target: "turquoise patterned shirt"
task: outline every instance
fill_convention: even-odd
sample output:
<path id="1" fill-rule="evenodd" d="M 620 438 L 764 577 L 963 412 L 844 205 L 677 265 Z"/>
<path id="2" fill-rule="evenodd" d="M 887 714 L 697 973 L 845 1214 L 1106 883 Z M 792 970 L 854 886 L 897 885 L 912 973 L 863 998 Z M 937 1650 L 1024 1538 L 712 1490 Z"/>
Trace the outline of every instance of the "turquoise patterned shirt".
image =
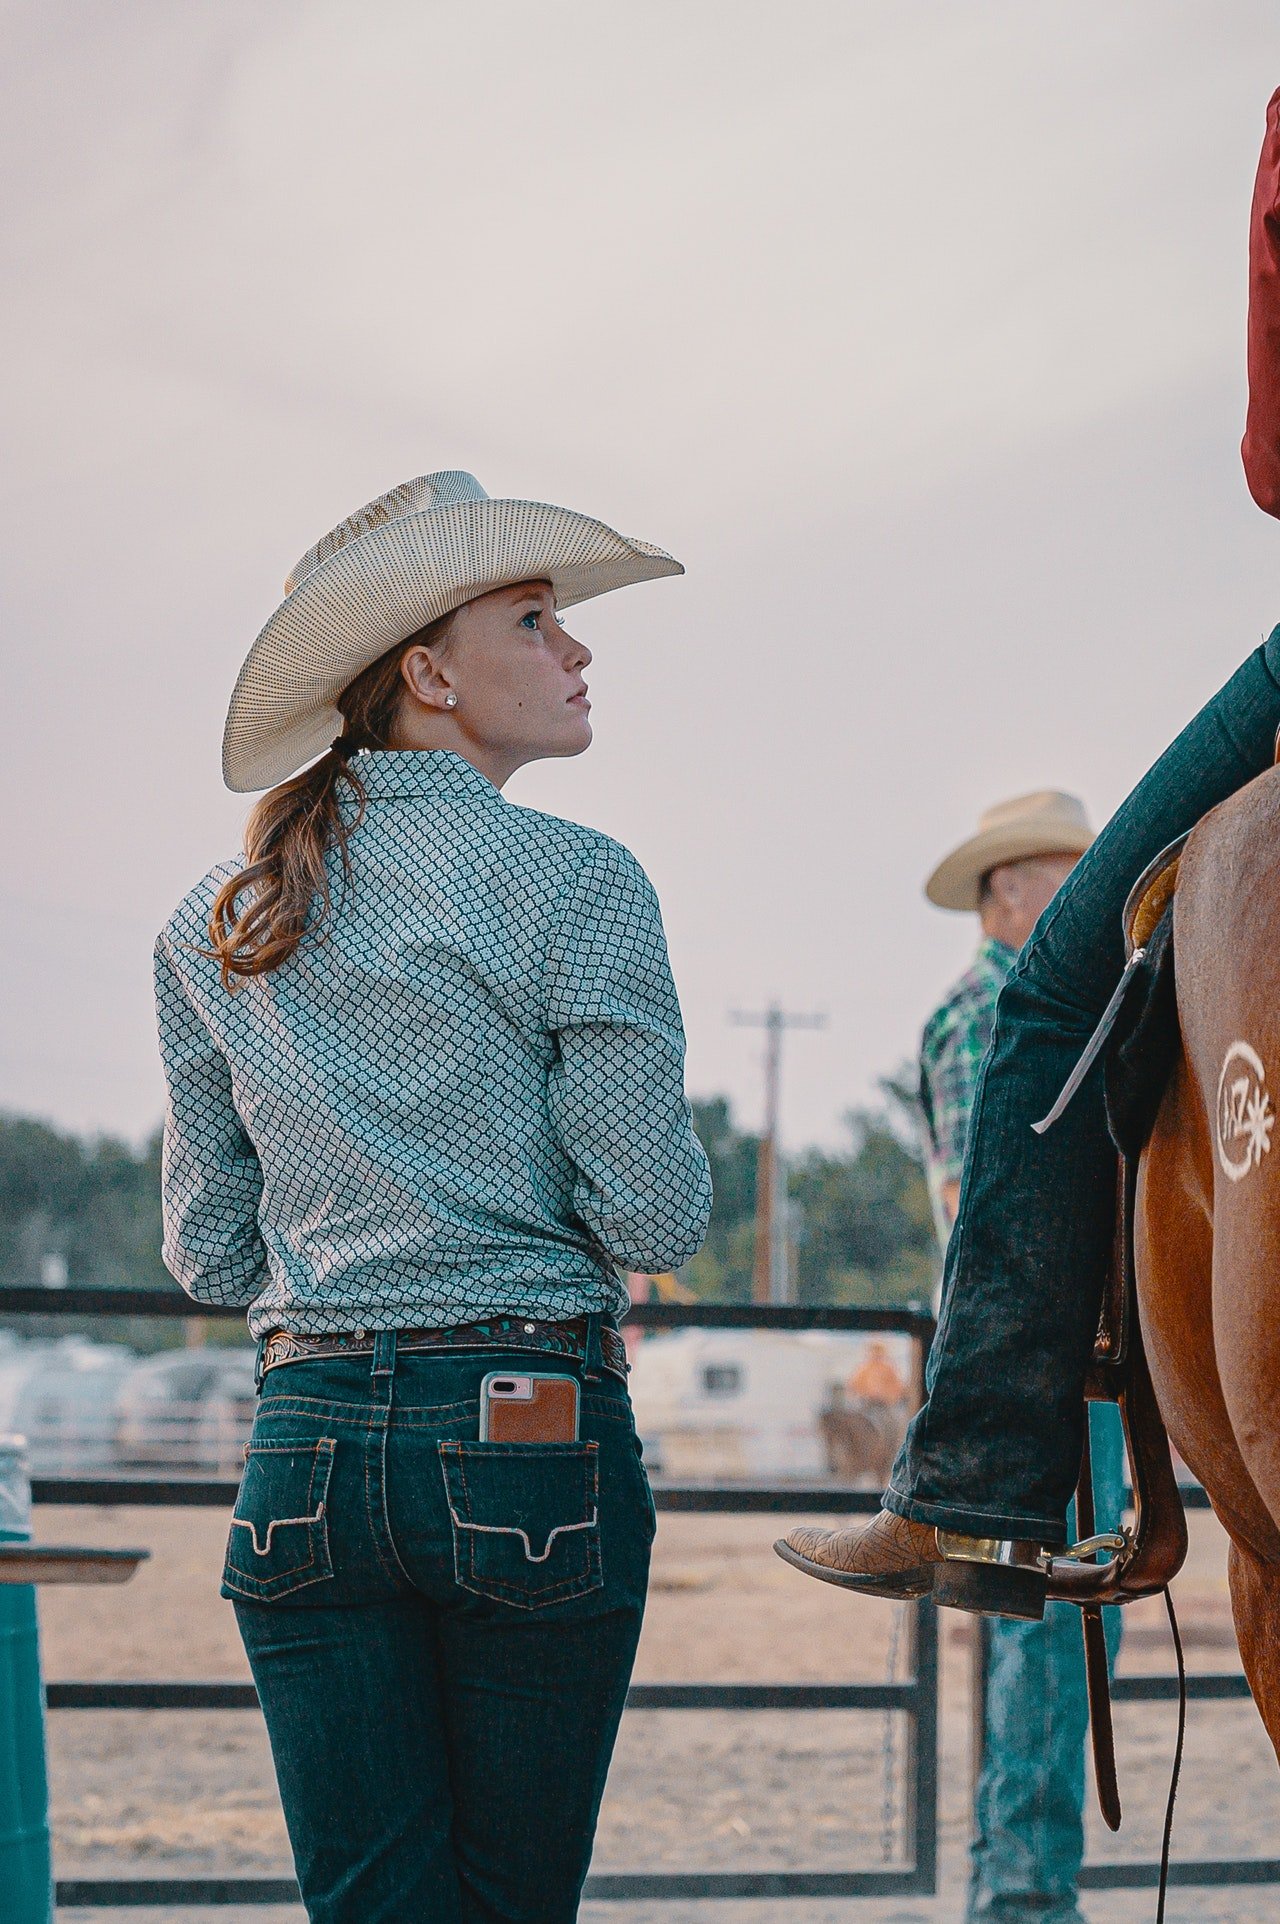
<path id="1" fill-rule="evenodd" d="M 245 1304 L 254 1336 L 282 1327 L 298 1334 L 452 1325 L 507 1312 L 553 1320 L 627 1305 L 615 1266 L 656 1273 L 684 1263 L 702 1244 L 712 1200 L 707 1160 L 694 1134 L 683 1085 L 684 1035 L 657 900 L 636 859 L 603 834 L 511 803 L 461 756 L 433 750 L 365 752 L 355 764 L 369 796 L 366 818 L 350 839 L 352 880 L 345 892 L 337 851 L 329 857 L 335 912 L 322 940 L 306 942 L 283 968 L 226 992 L 204 948 L 213 895 L 240 864 L 218 866 L 182 902 L 158 938 L 155 960 L 159 1035 L 168 1093 L 164 1143 L 165 1261 L 184 1288 L 200 1302 Z"/>
<path id="2" fill-rule="evenodd" d="M 991 1039 L 998 996 L 1017 958 L 1017 951 L 995 938 L 985 937 L 969 970 L 957 981 L 924 1027 L 920 1052 L 920 1100 L 926 1126 L 924 1147 L 927 1178 L 939 1242 L 945 1247 L 951 1229 L 940 1197 L 944 1183 L 960 1181 L 979 1072 Z"/>

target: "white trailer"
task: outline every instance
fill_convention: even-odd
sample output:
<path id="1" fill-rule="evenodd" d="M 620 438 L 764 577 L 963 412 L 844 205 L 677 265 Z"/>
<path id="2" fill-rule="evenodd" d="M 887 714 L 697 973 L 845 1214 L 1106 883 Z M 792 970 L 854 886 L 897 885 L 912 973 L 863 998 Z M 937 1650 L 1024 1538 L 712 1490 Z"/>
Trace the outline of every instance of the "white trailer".
<path id="1" fill-rule="evenodd" d="M 650 1471 L 675 1480 L 738 1479 L 820 1479 L 829 1473 L 829 1457 L 819 1418 L 846 1394 L 848 1384 L 867 1357 L 869 1343 L 880 1342 L 905 1385 L 912 1382 L 911 1340 L 903 1336 L 872 1337 L 848 1333 L 689 1329 L 646 1337 L 634 1355 L 630 1389 Z"/>

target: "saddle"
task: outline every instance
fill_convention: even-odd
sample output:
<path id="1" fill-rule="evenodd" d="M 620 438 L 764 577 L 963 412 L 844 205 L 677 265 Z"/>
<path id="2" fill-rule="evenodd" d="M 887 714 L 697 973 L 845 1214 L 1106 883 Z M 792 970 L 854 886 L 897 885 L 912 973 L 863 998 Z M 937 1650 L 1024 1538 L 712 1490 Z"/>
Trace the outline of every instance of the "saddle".
<path id="1" fill-rule="evenodd" d="M 1123 1531 L 1097 1535 L 1087 1425 L 1077 1503 L 1079 1542 L 1050 1565 L 1047 1595 L 1082 1607 L 1095 1774 L 1101 1811 L 1110 1829 L 1118 1829 L 1121 1817 L 1112 1732 L 1109 1676 L 1101 1609 L 1163 1592 L 1184 1561 L 1188 1543 L 1185 1515 L 1166 1433 L 1147 1368 L 1136 1301 L 1134 1222 L 1138 1162 L 1153 1125 L 1178 1046 L 1172 925 L 1174 892 L 1185 835 L 1157 857 L 1134 885 L 1124 911 L 1126 967 L 1121 986 L 1064 1094 L 1067 1099 L 1101 1053 L 1109 1127 L 1118 1150 L 1116 1222 L 1112 1256 L 1085 1393 L 1087 1401 L 1115 1403 L 1123 1423 L 1133 1496 L 1134 1524 Z"/>

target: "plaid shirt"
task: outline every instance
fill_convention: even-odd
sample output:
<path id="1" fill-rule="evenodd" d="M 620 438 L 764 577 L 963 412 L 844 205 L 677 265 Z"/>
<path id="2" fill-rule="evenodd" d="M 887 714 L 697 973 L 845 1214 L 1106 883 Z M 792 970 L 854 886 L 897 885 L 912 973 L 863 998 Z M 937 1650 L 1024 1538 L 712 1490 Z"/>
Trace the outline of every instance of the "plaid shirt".
<path id="1" fill-rule="evenodd" d="M 1017 951 L 992 937 L 983 939 L 971 968 L 956 983 L 924 1027 L 920 1051 L 920 1101 L 925 1123 L 924 1147 L 927 1178 L 939 1240 L 945 1246 L 950 1230 L 941 1195 L 943 1185 L 961 1178 L 967 1136 L 980 1068 L 991 1040 L 998 996 L 1017 957 Z"/>

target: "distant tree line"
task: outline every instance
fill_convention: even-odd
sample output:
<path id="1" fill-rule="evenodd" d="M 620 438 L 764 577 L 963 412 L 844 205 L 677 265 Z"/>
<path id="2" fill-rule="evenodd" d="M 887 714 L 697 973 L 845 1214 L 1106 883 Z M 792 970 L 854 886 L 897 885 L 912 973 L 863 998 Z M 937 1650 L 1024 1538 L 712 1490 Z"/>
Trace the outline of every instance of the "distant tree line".
<path id="1" fill-rule="evenodd" d="M 914 1142 L 914 1103 L 902 1082 L 885 1080 L 883 1107 L 848 1112 L 844 1146 L 831 1150 L 811 1148 L 792 1162 L 788 1175 L 789 1220 L 797 1298 L 802 1303 L 898 1305 L 931 1299 L 940 1264 L 923 1170 Z M 693 1104 L 695 1125 L 711 1162 L 716 1196 L 710 1230 L 702 1251 L 681 1271 L 682 1278 L 703 1301 L 746 1302 L 751 1298 L 754 1243 L 755 1177 L 759 1138 L 735 1127 L 727 1100 L 718 1097 Z"/>
<path id="2" fill-rule="evenodd" d="M 87 1141 L 25 1117 L 0 1117 L 0 1279 L 10 1285 L 35 1285 L 65 1277 L 71 1284 L 139 1287 L 172 1285 L 161 1259 L 160 1136 L 158 1130 L 140 1151 L 107 1136 Z"/>
<path id="3" fill-rule="evenodd" d="M 138 1150 L 112 1138 L 82 1139 L 28 1118 L 0 1116 L 0 1282 L 29 1285 L 65 1280 L 74 1285 L 174 1287 L 161 1261 L 160 1132 Z M 809 1149 L 793 1163 L 789 1175 L 790 1217 L 799 1301 L 895 1304 L 929 1298 L 938 1271 L 927 1196 L 901 1087 L 887 1082 L 885 1107 L 849 1113 L 845 1146 L 835 1150 Z M 712 1163 L 716 1202 L 705 1248 L 682 1270 L 682 1279 L 705 1301 L 750 1301 L 758 1138 L 737 1127 L 724 1097 L 694 1104 L 695 1124 Z"/>

